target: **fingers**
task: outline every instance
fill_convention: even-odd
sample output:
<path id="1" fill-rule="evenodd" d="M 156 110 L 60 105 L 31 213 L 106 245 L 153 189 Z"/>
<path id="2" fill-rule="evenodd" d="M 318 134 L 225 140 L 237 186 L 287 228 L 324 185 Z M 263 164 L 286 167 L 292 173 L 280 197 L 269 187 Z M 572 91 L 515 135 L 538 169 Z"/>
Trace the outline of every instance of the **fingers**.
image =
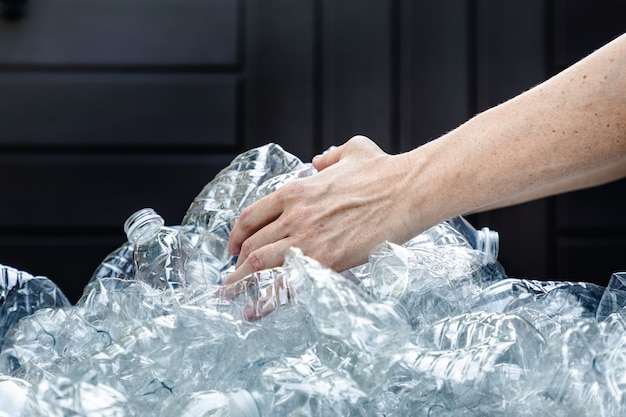
<path id="1" fill-rule="evenodd" d="M 242 212 L 237 221 L 230 234 L 227 249 L 230 254 L 235 256 L 240 254 L 242 245 L 248 238 L 257 232 L 266 225 L 270 224 L 279 217 L 283 210 L 274 192 L 273 193 L 259 200 L 248 207 Z"/>
<path id="2" fill-rule="evenodd" d="M 240 279 L 251 273 L 281 265 L 284 258 L 284 252 L 290 247 L 285 239 L 294 233 L 294 228 L 302 224 L 310 215 L 311 210 L 307 206 L 297 207 L 292 207 L 291 201 L 303 192 L 302 180 L 294 180 L 278 190 L 256 202 L 242 212 L 229 237 L 228 250 L 233 255 L 239 255 L 236 267 L 236 273 L 235 278 L 229 278 L 227 282 L 234 282 L 236 278 Z"/>
<path id="3" fill-rule="evenodd" d="M 249 256 L 257 251 L 257 249 L 262 248 L 273 243 L 277 243 L 288 237 L 288 231 L 281 220 L 280 215 L 279 218 L 264 226 L 252 235 L 246 238 L 244 242 L 240 244 L 239 255 L 236 266 L 238 268 L 247 260 Z M 249 262 L 252 267 L 257 267 L 258 269 L 252 272 L 269 268 L 262 259 L 257 260 L 255 254 Z M 264 252 L 263 256 L 268 256 Z"/>
<path id="4" fill-rule="evenodd" d="M 284 255 L 289 246 L 286 238 L 279 241 L 265 245 L 251 252 L 226 280 L 223 285 L 229 285 L 237 282 L 255 272 L 276 267 L 282 265 L 284 259 Z"/>

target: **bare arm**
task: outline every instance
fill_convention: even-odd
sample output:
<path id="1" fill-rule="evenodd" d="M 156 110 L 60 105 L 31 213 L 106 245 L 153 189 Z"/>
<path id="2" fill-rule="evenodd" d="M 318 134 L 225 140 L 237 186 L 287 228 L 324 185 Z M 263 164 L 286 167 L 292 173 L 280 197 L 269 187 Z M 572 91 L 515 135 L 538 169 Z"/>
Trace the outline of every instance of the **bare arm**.
<path id="1" fill-rule="evenodd" d="M 553 78 L 518 96 L 475 117 L 445 136 L 409 153 L 414 169 L 412 176 L 420 181 L 418 188 L 421 195 L 413 203 L 422 213 L 424 224 L 430 224 L 447 216 L 494 206 L 498 206 L 603 183 L 623 175 L 626 152 L 626 34 L 619 38 Z M 432 200 L 449 203 L 444 208 L 438 204 L 422 204 Z"/>
<path id="2" fill-rule="evenodd" d="M 530 199 L 603 183 L 621 177 L 626 171 L 626 36 L 625 34 L 565 71 L 528 91 L 471 119 L 446 135 L 404 154 L 388 155 L 366 138 L 358 137 L 313 161 L 320 173 L 312 177 L 294 182 L 252 205 L 243 212 L 231 235 L 229 251 L 240 255 L 238 269 L 227 282 L 235 282 L 253 271 L 279 265 L 287 248 L 296 245 L 306 254 L 337 270 L 342 270 L 364 262 L 373 247 L 385 240 L 402 242 L 441 221 L 459 214 L 526 201 Z"/>

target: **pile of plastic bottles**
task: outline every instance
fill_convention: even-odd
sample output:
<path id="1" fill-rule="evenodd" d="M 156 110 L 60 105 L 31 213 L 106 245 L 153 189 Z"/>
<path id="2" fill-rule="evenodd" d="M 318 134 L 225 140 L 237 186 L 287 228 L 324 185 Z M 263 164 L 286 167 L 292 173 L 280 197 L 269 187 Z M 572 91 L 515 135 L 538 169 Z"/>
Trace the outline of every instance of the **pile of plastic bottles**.
<path id="1" fill-rule="evenodd" d="M 0 265 L 0 416 L 44 417 L 79 416 L 89 417 L 140 416 L 180 417 L 369 416 L 621 416 L 626 414 L 626 289 L 626 274 L 614 274 L 607 288 L 581 282 L 547 282 L 508 278 L 497 260 L 498 235 L 489 229 L 476 230 L 460 216 L 441 223 L 402 245 L 383 243 L 371 253 L 368 263 L 338 274 L 291 248 L 282 267 L 256 273 L 236 284 L 221 286 L 237 261 L 226 252 L 226 244 L 232 226 L 242 209 L 291 180 L 316 174 L 313 168 L 272 144 L 241 154 L 204 187 L 179 225 L 170 226 L 152 209 L 138 210 L 124 225 L 129 241 L 102 261 L 76 305 L 71 305 L 52 281 Z"/>

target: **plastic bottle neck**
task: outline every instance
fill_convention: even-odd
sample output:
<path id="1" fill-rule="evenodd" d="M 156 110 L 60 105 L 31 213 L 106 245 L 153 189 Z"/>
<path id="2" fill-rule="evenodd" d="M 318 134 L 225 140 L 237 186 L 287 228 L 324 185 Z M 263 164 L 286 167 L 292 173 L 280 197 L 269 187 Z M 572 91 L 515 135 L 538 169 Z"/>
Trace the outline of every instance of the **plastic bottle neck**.
<path id="1" fill-rule="evenodd" d="M 136 212 L 129 217 L 124 224 L 124 230 L 130 242 L 134 244 L 139 245 L 151 239 L 165 223 L 163 218 L 151 208 L 145 208 Z"/>
<path id="2" fill-rule="evenodd" d="M 475 249 L 485 252 L 493 257 L 493 259 L 497 259 L 499 250 L 499 233 L 486 227 L 484 227 L 479 231 L 477 231 L 477 248 Z"/>

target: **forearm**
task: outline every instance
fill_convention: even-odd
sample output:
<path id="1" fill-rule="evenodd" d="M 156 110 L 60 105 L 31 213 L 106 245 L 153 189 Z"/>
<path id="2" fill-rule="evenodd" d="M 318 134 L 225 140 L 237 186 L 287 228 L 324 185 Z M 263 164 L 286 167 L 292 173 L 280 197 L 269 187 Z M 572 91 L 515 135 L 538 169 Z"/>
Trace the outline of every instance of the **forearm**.
<path id="1" fill-rule="evenodd" d="M 579 190 L 600 185 L 626 177 L 626 164 L 620 162 L 588 172 L 570 177 L 522 192 L 518 193 L 507 199 L 489 205 L 463 214 L 471 214 L 500 208 L 527 202 L 541 198 L 560 194 L 571 191 Z"/>
<path id="2" fill-rule="evenodd" d="M 416 215 L 415 231 L 419 232 L 422 225 L 434 224 L 451 216 L 564 191 L 614 179 L 622 173 L 626 154 L 626 36 L 622 36 L 562 73 L 511 100 L 480 114 L 449 133 L 407 154 L 413 172 L 410 176 L 412 193 L 411 209 Z"/>

